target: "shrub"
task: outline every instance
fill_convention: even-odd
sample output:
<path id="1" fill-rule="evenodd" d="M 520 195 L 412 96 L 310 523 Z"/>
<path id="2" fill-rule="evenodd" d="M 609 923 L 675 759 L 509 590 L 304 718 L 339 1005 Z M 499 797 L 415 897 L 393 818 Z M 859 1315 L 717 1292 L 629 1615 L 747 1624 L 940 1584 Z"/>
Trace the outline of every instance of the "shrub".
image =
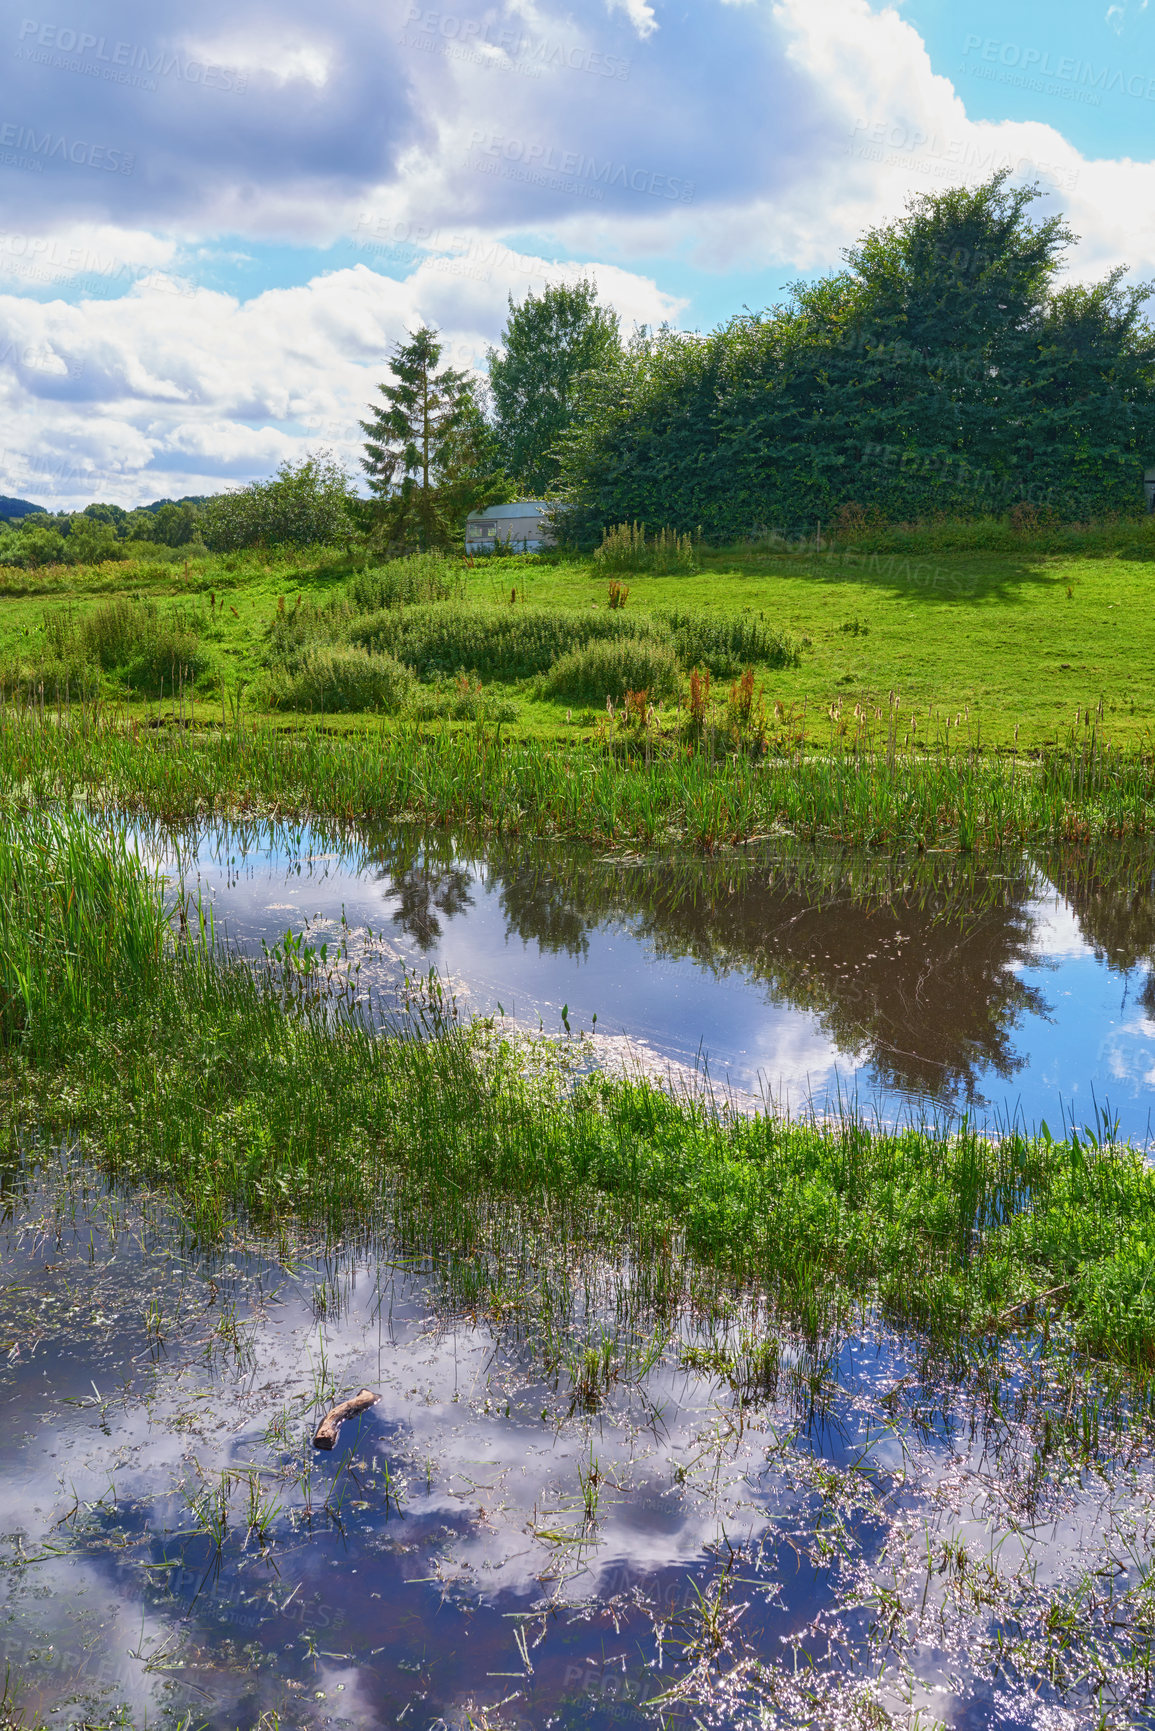
<path id="1" fill-rule="evenodd" d="M 732 675 L 755 663 L 777 668 L 792 667 L 800 664 L 800 645 L 790 633 L 776 630 L 760 619 L 747 614 L 721 618 L 695 611 L 671 609 L 660 612 L 656 617 L 670 630 L 679 659 L 685 667 L 706 667 L 714 675 Z"/>
<path id="2" fill-rule="evenodd" d="M 435 552 L 425 552 L 389 562 L 357 574 L 346 587 L 347 598 L 357 612 L 375 612 L 406 604 L 430 603 L 448 600 L 461 591 L 460 567 L 443 555 Z"/>
<path id="3" fill-rule="evenodd" d="M 118 599 L 99 606 L 75 627 L 75 642 L 82 658 L 119 677 L 129 688 L 151 694 L 200 677 L 208 667 L 208 660 L 199 647 L 197 635 L 176 610 L 163 617 L 154 603 Z M 64 628 L 71 637 L 71 626 Z"/>
<path id="4" fill-rule="evenodd" d="M 432 690 L 421 694 L 410 706 L 410 714 L 418 721 L 449 719 L 461 721 L 484 721 L 491 724 L 511 722 L 517 720 L 518 712 L 516 704 L 487 696 L 480 683 L 466 674 L 460 674 L 452 681 L 439 680 Z"/>
<path id="5" fill-rule="evenodd" d="M 673 696 L 679 689 L 679 668 L 672 645 L 657 639 L 636 638 L 616 641 L 594 641 L 561 657 L 551 668 L 545 686 L 550 695 L 601 702 L 608 697 L 621 702 L 627 692 L 645 693 L 651 700 Z"/>
<path id="6" fill-rule="evenodd" d="M 696 572 L 700 567 L 693 536 L 687 535 L 679 536 L 676 531 L 661 529 L 656 536 L 647 540 L 645 525 L 618 524 L 606 530 L 600 547 L 595 550 L 594 557 L 605 572 L 665 574 Z"/>
<path id="7" fill-rule="evenodd" d="M 363 648 L 344 646 L 321 646 L 305 652 L 295 670 L 277 669 L 265 675 L 260 688 L 266 701 L 278 707 L 319 712 L 378 711 L 393 713 L 403 707 L 414 687 L 413 671 L 387 655 L 371 654 Z"/>
<path id="8" fill-rule="evenodd" d="M 252 547 L 335 545 L 347 540 L 354 531 L 350 513 L 352 494 L 348 477 L 336 461 L 322 453 L 310 455 L 295 465 L 287 460 L 280 465 L 275 478 L 254 483 L 246 488 L 210 497 L 203 508 L 201 526 L 205 544 L 216 553 Z"/>

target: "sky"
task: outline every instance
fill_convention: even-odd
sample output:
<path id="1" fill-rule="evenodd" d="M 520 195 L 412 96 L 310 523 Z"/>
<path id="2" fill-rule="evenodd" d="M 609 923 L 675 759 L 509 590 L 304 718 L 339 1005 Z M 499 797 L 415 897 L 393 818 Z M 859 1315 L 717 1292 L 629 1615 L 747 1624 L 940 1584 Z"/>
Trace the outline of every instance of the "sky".
<path id="1" fill-rule="evenodd" d="M 665 322 L 698 331 L 782 299 L 789 283 L 830 272 L 864 229 L 900 216 L 911 195 L 984 179 L 999 165 L 1043 188 L 1039 212 L 1063 211 L 1080 240 L 1068 259 L 1071 277 L 1088 281 L 1123 263 L 1136 281 L 1155 277 L 1155 8 L 1145 0 L 911 0 L 892 6 L 858 0 L 588 0 L 573 9 L 539 0 L 447 0 L 443 8 L 392 0 L 107 0 L 0 0 L 0 491 L 62 510 L 100 499 L 127 505 L 242 485 L 320 448 L 357 470 L 363 417 L 396 344 L 423 322 L 439 328 L 451 364 L 482 370 L 514 300 L 555 281 L 592 277 L 628 331 Z"/>

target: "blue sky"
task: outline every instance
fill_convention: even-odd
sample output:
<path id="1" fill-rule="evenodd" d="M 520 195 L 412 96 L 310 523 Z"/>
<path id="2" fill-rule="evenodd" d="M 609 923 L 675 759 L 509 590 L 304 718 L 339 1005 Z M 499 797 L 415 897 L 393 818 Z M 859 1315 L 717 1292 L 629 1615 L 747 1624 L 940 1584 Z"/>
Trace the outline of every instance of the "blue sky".
<path id="1" fill-rule="evenodd" d="M 1043 209 L 1063 208 L 1081 239 L 1071 271 L 1092 278 L 1121 262 L 1141 277 L 1155 276 L 1155 16 L 1143 0 L 1096 0 L 1089 6 L 915 0 L 894 8 L 859 0 L 589 0 L 577 11 L 542 0 L 462 0 L 434 9 L 402 0 L 336 0 L 325 10 L 303 0 L 107 0 L 98 11 L 75 0 L 0 3 L 0 382 L 4 420 L 0 488 L 59 508 L 105 497 L 125 503 L 240 484 L 319 444 L 356 465 L 357 424 L 393 344 L 421 321 L 438 325 L 454 363 L 479 367 L 501 331 L 507 299 L 569 275 L 592 275 L 627 327 L 663 321 L 706 329 L 742 307 L 772 304 L 790 281 L 832 269 L 863 228 L 900 214 L 910 195 L 984 177 L 997 164 L 1043 187 Z"/>

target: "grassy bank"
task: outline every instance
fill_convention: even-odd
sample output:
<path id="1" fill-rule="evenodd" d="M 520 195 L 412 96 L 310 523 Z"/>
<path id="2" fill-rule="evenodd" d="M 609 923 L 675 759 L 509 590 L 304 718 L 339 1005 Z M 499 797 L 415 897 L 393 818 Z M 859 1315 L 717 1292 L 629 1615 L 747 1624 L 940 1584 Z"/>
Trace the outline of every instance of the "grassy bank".
<path id="1" fill-rule="evenodd" d="M 565 746 L 516 736 L 498 726 L 326 730 L 312 723 L 279 730 L 240 721 L 227 727 L 182 725 L 178 706 L 146 725 L 90 708 L 41 712 L 11 703 L 0 711 L 0 799 L 30 808 L 77 798 L 174 820 L 259 813 L 347 822 L 405 818 L 523 837 L 565 837 L 607 845 L 641 847 L 680 843 L 707 850 L 774 834 L 892 848 L 986 850 L 1032 843 L 1147 836 L 1155 829 L 1155 764 L 1150 754 L 1106 747 L 1095 728 L 1074 730 L 1068 745 L 1027 761 L 959 749 L 923 758 L 905 746 L 896 724 L 869 742 L 874 750 L 834 736 L 823 753 L 792 746 L 756 759 L 741 752 L 715 758 L 686 747 L 659 751 L 622 728 L 594 742 L 575 739 Z"/>
<path id="2" fill-rule="evenodd" d="M 1146 1379 L 1155 1335 L 1148 1252 L 1155 1200 L 1155 1176 L 1139 1152 L 1092 1139 L 1012 1136 L 995 1145 L 966 1131 L 875 1132 L 855 1121 L 835 1126 L 719 1116 L 643 1083 L 592 1078 L 566 1085 L 548 1044 L 533 1055 L 483 1027 L 460 1031 L 432 1019 L 432 1039 L 404 1033 L 381 1039 L 355 1020 L 336 1020 L 285 981 L 224 967 L 198 943 L 174 943 L 157 889 L 128 849 L 74 821 L 7 822 L 0 840 L 0 1024 L 5 1044 L 5 1114 L 10 1136 L 77 1137 L 85 1154 L 118 1181 L 174 1187 L 207 1237 L 238 1216 L 274 1232 L 291 1218 L 340 1234 L 398 1196 L 457 1241 L 468 1216 L 502 1201 L 549 1220 L 582 1255 L 635 1254 L 655 1271 L 687 1257 L 714 1281 L 758 1288 L 802 1327 L 819 1333 L 877 1311 L 941 1344 L 1032 1331 Z"/>
<path id="3" fill-rule="evenodd" d="M 606 569 L 591 559 L 432 560 L 368 567 L 363 552 L 251 553 L 162 563 L 145 561 L 0 572 L 0 684 L 102 693 L 141 714 L 180 678 L 200 714 L 226 713 L 238 701 L 262 715 L 343 711 L 351 728 L 376 725 L 363 711 L 377 703 L 423 725 L 498 716 L 520 736 L 564 740 L 589 735 L 604 712 L 605 686 L 642 682 L 663 707 L 655 725 L 668 735 L 685 722 L 693 669 L 711 672 L 713 723 L 724 730 L 730 684 L 749 665 L 774 738 L 801 738 L 816 748 L 887 726 L 895 693 L 901 732 L 929 751 L 963 739 L 989 748 L 1033 750 L 1063 742 L 1075 718 L 1094 712 L 1111 744 L 1138 746 L 1155 723 L 1155 624 L 1150 599 L 1155 534 L 1147 522 L 1024 534 L 1004 525 L 891 529 L 840 539 L 701 551 L 698 572 L 617 574 L 619 606 L 612 606 Z M 552 670 L 594 640 L 649 646 L 634 662 Z M 410 667 L 412 680 L 350 678 L 366 654 Z"/>

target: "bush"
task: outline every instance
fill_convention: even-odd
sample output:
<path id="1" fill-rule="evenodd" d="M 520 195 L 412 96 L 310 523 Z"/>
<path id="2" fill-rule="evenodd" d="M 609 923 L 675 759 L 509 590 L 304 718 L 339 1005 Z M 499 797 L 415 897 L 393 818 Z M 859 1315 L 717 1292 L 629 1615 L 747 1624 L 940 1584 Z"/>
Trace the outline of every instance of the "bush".
<path id="1" fill-rule="evenodd" d="M 116 675 L 131 689 L 153 695 L 202 676 L 210 663 L 199 647 L 197 634 L 176 611 L 163 617 L 154 603 L 120 599 L 103 604 L 81 621 L 75 632 L 75 640 L 83 658 Z M 71 636 L 70 628 L 55 626 Z"/>
<path id="2" fill-rule="evenodd" d="M 281 708 L 319 712 L 376 711 L 393 713 L 402 708 L 414 689 L 413 671 L 387 655 L 371 654 L 363 648 L 344 646 L 317 647 L 304 653 L 295 670 L 279 669 L 265 675 L 260 688 L 266 701 Z"/>
<path id="3" fill-rule="evenodd" d="M 605 572 L 667 574 L 696 572 L 700 567 L 693 536 L 687 535 L 680 536 L 674 531 L 663 529 L 647 541 L 645 525 L 618 524 L 605 531 L 601 546 L 595 550 L 594 557 Z"/>
<path id="4" fill-rule="evenodd" d="M 672 609 L 663 611 L 656 616 L 670 630 L 677 654 L 684 667 L 706 667 L 713 675 L 726 676 L 738 673 L 755 663 L 777 668 L 794 667 L 801 663 L 800 645 L 790 633 L 777 631 L 758 618 L 747 615 L 721 618 L 698 612 Z"/>
<path id="5" fill-rule="evenodd" d="M 415 668 L 422 678 L 466 672 L 507 681 L 547 672 L 562 655 L 598 640 L 664 639 L 668 633 L 648 616 L 606 611 L 582 613 L 571 610 L 512 606 L 504 608 L 431 607 L 384 611 L 353 621 L 347 631 L 350 642 L 393 656 Z"/>
<path id="6" fill-rule="evenodd" d="M 550 670 L 546 683 L 549 695 L 577 700 L 586 699 L 601 703 L 608 697 L 619 703 L 628 691 L 644 692 L 654 700 L 676 695 L 680 684 L 679 668 L 672 644 L 655 639 L 638 638 L 615 641 L 595 641 L 560 658 Z"/>
<path id="7" fill-rule="evenodd" d="M 227 552 L 250 547 L 337 545 L 354 533 L 350 513 L 351 489 L 347 475 L 335 461 L 322 455 L 311 455 L 299 463 L 282 462 L 275 478 L 233 492 L 218 495 L 206 501 L 200 521 L 205 544 L 214 552 Z"/>
<path id="8" fill-rule="evenodd" d="M 449 720 L 484 722 L 491 724 L 512 722 L 518 718 L 518 707 L 511 702 L 494 699 L 486 694 L 481 685 L 467 674 L 461 674 L 453 681 L 439 680 L 432 690 L 421 694 L 410 706 L 410 714 L 416 721 Z"/>
<path id="9" fill-rule="evenodd" d="M 358 573 L 348 585 L 346 592 L 349 601 L 358 612 L 377 612 L 405 604 L 431 603 L 448 600 L 461 590 L 461 574 L 457 564 L 438 553 L 427 551 Z"/>

